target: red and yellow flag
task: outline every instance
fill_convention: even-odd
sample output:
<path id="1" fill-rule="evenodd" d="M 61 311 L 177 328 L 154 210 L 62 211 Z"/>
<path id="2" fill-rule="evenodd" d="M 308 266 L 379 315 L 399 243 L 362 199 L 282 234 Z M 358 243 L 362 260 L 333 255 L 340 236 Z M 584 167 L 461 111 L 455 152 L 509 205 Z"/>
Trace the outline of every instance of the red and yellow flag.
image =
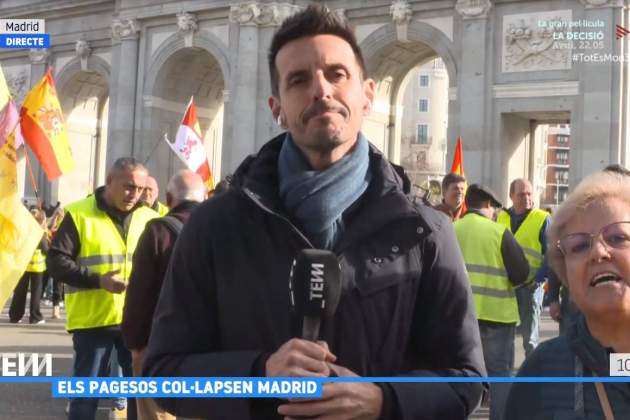
<path id="1" fill-rule="evenodd" d="M 461 137 L 458 136 L 456 145 L 455 152 L 450 172 L 461 176 L 465 176 L 464 174 L 463 159 L 462 146 L 462 142 Z"/>
<path id="2" fill-rule="evenodd" d="M 46 74 L 36 86 L 28 93 L 23 102 L 20 114 L 20 119 L 21 132 L 25 142 L 31 148 L 38 159 L 48 178 L 51 181 L 68 172 L 74 168 L 74 163 L 62 112 L 52 75 L 50 67 Z"/>
<path id="3" fill-rule="evenodd" d="M 203 180 L 209 192 L 214 189 L 214 183 L 206 151 L 202 141 L 200 127 L 198 121 L 196 108 L 192 97 L 191 97 L 180 126 L 177 132 L 174 144 L 166 141 L 176 154 L 186 165 L 190 170 L 196 172 Z"/>
<path id="4" fill-rule="evenodd" d="M 453 160 L 451 168 L 451 173 L 454 173 L 463 177 L 465 177 L 463 161 L 462 141 L 461 136 L 458 136 Z M 467 211 L 467 207 L 465 201 L 464 202 L 459 210 L 459 215 L 463 215 Z"/>

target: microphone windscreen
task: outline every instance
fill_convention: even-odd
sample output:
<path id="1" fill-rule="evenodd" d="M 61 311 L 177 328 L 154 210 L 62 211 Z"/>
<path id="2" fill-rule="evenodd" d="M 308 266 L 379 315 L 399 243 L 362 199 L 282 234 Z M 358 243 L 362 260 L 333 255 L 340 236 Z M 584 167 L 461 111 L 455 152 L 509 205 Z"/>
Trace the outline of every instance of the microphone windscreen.
<path id="1" fill-rule="evenodd" d="M 294 262 L 290 278 L 291 302 L 298 316 L 322 317 L 331 318 L 334 314 L 338 305 L 341 294 L 341 271 L 339 263 L 335 254 L 327 250 L 305 249 L 300 252 Z"/>

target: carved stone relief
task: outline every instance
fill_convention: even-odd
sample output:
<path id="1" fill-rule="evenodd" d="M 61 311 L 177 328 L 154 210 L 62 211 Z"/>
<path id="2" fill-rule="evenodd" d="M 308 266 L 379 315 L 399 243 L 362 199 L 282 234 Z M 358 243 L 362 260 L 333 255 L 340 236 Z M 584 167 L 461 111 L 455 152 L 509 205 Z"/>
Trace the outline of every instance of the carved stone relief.
<path id="1" fill-rule="evenodd" d="M 623 7 L 623 0 L 579 0 L 587 9 L 592 8 L 617 7 Z"/>
<path id="2" fill-rule="evenodd" d="M 91 53 L 91 49 L 87 41 L 83 39 L 76 40 L 75 48 L 75 52 L 76 56 L 80 58 L 82 70 L 87 70 L 87 59 Z"/>
<path id="3" fill-rule="evenodd" d="M 32 64 L 45 64 L 50 56 L 50 51 L 47 49 L 37 49 L 33 48 L 29 50 L 29 57 Z"/>
<path id="4" fill-rule="evenodd" d="M 402 42 L 408 42 L 408 25 L 412 17 L 413 13 L 410 4 L 405 0 L 394 0 L 390 8 L 390 12 L 393 21 L 396 25 L 397 35 L 397 39 Z"/>
<path id="5" fill-rule="evenodd" d="M 503 27 L 502 72 L 515 72 L 549 70 L 562 70 L 571 68 L 571 51 L 570 44 L 558 40 L 564 38 L 560 35 L 566 31 L 566 27 L 562 27 L 561 22 L 571 22 L 571 9 L 558 11 L 510 15 L 504 16 Z"/>
<path id="6" fill-rule="evenodd" d="M 465 19 L 475 19 L 486 18 L 488 14 L 492 7 L 492 4 L 490 0 L 458 0 L 455 7 L 458 13 Z"/>
<path id="7" fill-rule="evenodd" d="M 193 47 L 193 37 L 194 33 L 198 28 L 196 16 L 190 13 L 184 12 L 177 14 L 178 32 L 184 39 L 185 47 Z"/>
<path id="8" fill-rule="evenodd" d="M 140 26 L 138 21 L 134 19 L 114 19 L 112 26 L 112 36 L 115 41 L 120 41 L 126 39 L 136 39 L 140 30 Z"/>
<path id="9" fill-rule="evenodd" d="M 301 10 L 301 7 L 286 3 L 266 3 L 249 2 L 232 5 L 230 11 L 230 21 L 237 23 L 244 26 L 278 26 L 288 17 Z"/>

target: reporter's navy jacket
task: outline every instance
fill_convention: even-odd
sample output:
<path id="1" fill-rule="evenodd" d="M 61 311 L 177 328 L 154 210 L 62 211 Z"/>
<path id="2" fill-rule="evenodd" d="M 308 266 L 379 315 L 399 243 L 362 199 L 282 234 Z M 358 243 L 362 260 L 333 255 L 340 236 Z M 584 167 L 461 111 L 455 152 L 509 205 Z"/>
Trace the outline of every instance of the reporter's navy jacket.
<path id="1" fill-rule="evenodd" d="M 265 359 L 292 337 L 300 337 L 301 322 L 291 311 L 288 282 L 292 261 L 301 250 L 312 246 L 284 209 L 278 193 L 277 161 L 284 134 L 266 144 L 259 153 L 246 159 L 235 173 L 230 190 L 204 203 L 193 212 L 176 245 L 155 314 L 144 370 L 145 376 L 236 376 L 262 376 Z M 334 319 L 323 323 L 320 337 L 328 343 L 339 364 L 363 376 L 485 376 L 478 326 L 464 264 L 450 220 L 440 213 L 426 206 L 413 204 L 408 197 L 408 180 L 401 169 L 388 162 L 379 151 L 371 146 L 370 155 L 372 178 L 367 191 L 343 214 L 345 229 L 334 249 L 341 265 L 343 280 L 342 296 Z M 482 390 L 482 384 L 416 383 L 392 383 L 384 386 L 383 418 L 464 420 L 478 404 Z M 183 398 L 158 400 L 167 409 L 181 416 L 217 419 L 266 419 L 281 418 L 276 412 L 278 400 L 216 399 Z"/>

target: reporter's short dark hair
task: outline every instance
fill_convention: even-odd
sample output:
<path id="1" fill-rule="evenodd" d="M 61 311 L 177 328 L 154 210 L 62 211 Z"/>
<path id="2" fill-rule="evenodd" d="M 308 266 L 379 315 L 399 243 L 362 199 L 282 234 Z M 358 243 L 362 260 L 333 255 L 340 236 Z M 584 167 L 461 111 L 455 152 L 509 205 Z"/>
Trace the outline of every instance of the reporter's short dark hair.
<path id="1" fill-rule="evenodd" d="M 304 37 L 326 34 L 338 36 L 347 42 L 351 47 L 362 72 L 362 77 L 366 79 L 367 75 L 365 62 L 357 41 L 352 27 L 347 20 L 336 13 L 321 5 L 310 5 L 303 11 L 299 12 L 285 20 L 273 37 L 268 54 L 268 62 L 270 74 L 272 95 L 279 95 L 279 75 L 276 67 L 275 60 L 279 51 L 283 46 L 292 41 Z"/>
<path id="2" fill-rule="evenodd" d="M 444 177 L 442 181 L 442 193 L 444 194 L 450 185 L 462 182 L 466 182 L 466 178 L 458 174 L 453 173 L 449 173 L 444 176 Z"/>

